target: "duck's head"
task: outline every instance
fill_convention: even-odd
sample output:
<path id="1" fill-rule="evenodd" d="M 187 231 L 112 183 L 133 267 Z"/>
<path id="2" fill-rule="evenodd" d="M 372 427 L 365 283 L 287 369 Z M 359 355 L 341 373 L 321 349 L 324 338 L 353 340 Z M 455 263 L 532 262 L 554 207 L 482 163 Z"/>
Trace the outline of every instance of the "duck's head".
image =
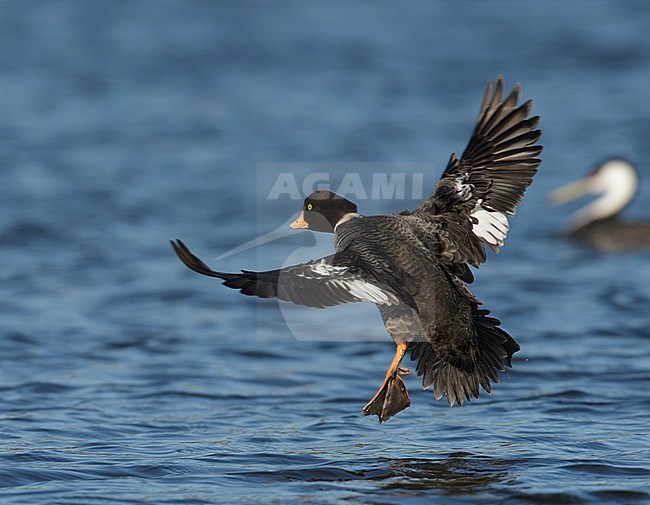
<path id="1" fill-rule="evenodd" d="M 621 158 L 612 158 L 597 166 L 583 178 L 560 187 L 551 192 L 550 196 L 553 202 L 558 205 L 569 202 L 586 195 L 601 195 L 599 198 L 575 214 L 573 218 L 573 227 L 578 227 L 592 221 L 603 219 L 616 215 L 631 201 L 637 192 L 638 184 L 637 172 L 631 163 Z"/>
<path id="2" fill-rule="evenodd" d="M 357 212 L 357 205 L 345 198 L 323 189 L 312 193 L 305 199 L 301 214 L 295 221 L 291 223 L 290 227 L 296 229 L 310 229 L 316 231 L 333 233 L 336 226 L 346 215 Z"/>

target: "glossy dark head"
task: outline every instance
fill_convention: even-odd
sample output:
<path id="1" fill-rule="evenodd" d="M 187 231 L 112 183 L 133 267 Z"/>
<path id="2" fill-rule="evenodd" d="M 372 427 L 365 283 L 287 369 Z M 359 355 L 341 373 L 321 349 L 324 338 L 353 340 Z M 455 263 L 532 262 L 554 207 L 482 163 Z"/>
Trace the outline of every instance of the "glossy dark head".
<path id="1" fill-rule="evenodd" d="M 357 205 L 348 200 L 329 191 L 321 190 L 312 193 L 305 199 L 301 215 L 289 226 L 297 230 L 299 228 L 332 233 L 337 223 L 347 214 L 357 212 Z"/>

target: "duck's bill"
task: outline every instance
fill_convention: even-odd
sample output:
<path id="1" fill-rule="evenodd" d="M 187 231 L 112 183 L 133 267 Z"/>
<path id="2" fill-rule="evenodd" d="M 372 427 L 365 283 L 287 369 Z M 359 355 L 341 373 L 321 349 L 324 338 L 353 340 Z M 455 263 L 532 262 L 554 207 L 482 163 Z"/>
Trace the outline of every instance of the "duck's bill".
<path id="1" fill-rule="evenodd" d="M 309 228 L 308 223 L 305 221 L 304 216 L 304 210 L 297 219 L 290 224 L 290 228 L 295 229 L 305 229 Z"/>
<path id="2" fill-rule="evenodd" d="M 590 186 L 587 180 L 581 179 L 555 189 L 556 190 L 551 191 L 549 195 L 552 202 L 556 205 L 561 205 L 569 202 L 588 194 L 591 190 Z"/>

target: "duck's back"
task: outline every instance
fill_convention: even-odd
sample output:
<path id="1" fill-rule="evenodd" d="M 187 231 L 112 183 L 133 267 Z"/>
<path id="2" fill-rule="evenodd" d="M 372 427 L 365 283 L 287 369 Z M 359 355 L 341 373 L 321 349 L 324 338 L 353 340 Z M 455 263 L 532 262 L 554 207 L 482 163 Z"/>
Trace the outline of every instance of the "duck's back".
<path id="1" fill-rule="evenodd" d="M 470 291 L 436 258 L 437 237 L 430 223 L 412 216 L 392 214 L 354 217 L 337 227 L 336 240 L 336 251 L 348 249 L 358 252 L 368 261 L 385 262 L 393 272 L 399 273 L 398 278 L 404 278 L 417 306 L 417 315 L 424 331 L 422 335 L 400 336 L 408 341 L 423 339 L 428 341 L 455 342 L 472 340 L 474 335 L 474 319 L 472 315 L 472 307 L 476 302 Z M 398 338 L 388 323 L 391 316 L 395 318 L 395 311 L 387 307 L 379 307 L 392 338 Z"/>

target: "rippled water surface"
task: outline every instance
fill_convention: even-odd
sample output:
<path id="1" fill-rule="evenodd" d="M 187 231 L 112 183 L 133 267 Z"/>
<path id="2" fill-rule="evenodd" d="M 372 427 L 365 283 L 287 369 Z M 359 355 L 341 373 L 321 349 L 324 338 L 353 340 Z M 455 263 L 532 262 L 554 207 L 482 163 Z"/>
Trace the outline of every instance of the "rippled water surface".
<path id="1" fill-rule="evenodd" d="M 649 253 L 604 256 L 569 244 L 560 235 L 568 210 L 548 207 L 546 192 L 577 177 L 603 157 L 620 153 L 636 162 L 646 182 L 627 216 L 650 219 L 650 3 L 639 1 L 405 3 L 373 2 L 5 2 L 0 8 L 0 248 L 0 502 L 5 503 L 505 503 L 650 503 L 650 320 Z M 542 117 L 544 162 L 513 223 L 505 248 L 478 272 L 474 290 L 523 347 L 492 394 L 462 408 L 449 408 L 407 376 L 413 405 L 383 426 L 360 412 L 378 385 L 394 350 L 373 307 L 357 306 L 322 311 L 281 307 L 274 301 L 255 302 L 189 271 L 174 257 L 167 240 L 180 237 L 208 262 L 226 269 L 275 267 L 294 256 L 315 257 L 328 251 L 327 239 L 300 232 L 215 262 L 214 257 L 287 223 L 302 204 L 288 198 L 266 199 L 275 173 L 351 172 L 422 172 L 427 189 L 434 184 L 451 152 L 462 152 L 476 115 L 484 82 L 502 73 L 508 85 L 520 82 Z M 362 212 L 399 211 L 416 203 L 408 200 L 359 200 Z"/>

